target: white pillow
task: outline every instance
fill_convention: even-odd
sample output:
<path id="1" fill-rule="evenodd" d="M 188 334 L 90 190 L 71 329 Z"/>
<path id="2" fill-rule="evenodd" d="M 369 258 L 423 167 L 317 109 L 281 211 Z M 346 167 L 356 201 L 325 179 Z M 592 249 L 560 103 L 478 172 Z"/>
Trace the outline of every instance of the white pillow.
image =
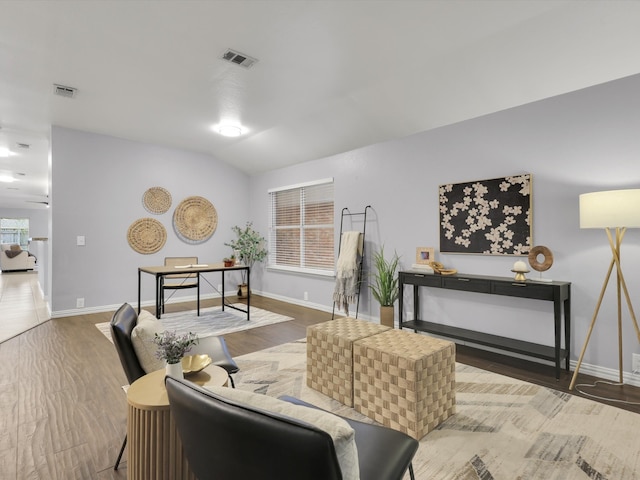
<path id="1" fill-rule="evenodd" d="M 205 388 L 222 397 L 267 411 L 279 414 L 308 423 L 328 433 L 332 437 L 338 460 L 344 480 L 360 480 L 357 449 L 355 441 L 355 433 L 352 427 L 343 419 L 329 412 L 301 405 L 297 405 L 265 395 L 233 388 L 210 386 L 205 386 Z"/>
<path id="2" fill-rule="evenodd" d="M 157 347 L 153 341 L 156 333 L 161 334 L 165 329 L 159 320 L 152 314 L 143 309 L 138 316 L 137 325 L 133 328 L 131 336 L 132 344 L 142 368 L 148 373 L 164 368 L 165 364 L 163 360 L 156 358 Z"/>

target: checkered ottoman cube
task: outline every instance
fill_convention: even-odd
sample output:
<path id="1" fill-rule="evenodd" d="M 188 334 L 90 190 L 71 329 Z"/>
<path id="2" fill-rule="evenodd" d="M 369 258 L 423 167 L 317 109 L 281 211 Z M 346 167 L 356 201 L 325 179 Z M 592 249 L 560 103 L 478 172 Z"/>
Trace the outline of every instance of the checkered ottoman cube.
<path id="1" fill-rule="evenodd" d="M 414 438 L 419 440 L 443 421 L 455 413 L 455 343 L 448 341 L 399 330 L 390 330 L 385 332 L 355 341 L 353 346 L 354 362 L 354 408 L 359 412 L 384 425 L 406 433 Z"/>
<path id="2" fill-rule="evenodd" d="M 307 327 L 307 385 L 312 388 L 348 406 L 353 407 L 353 342 L 390 329 L 388 327 L 352 318 L 344 317 Z"/>

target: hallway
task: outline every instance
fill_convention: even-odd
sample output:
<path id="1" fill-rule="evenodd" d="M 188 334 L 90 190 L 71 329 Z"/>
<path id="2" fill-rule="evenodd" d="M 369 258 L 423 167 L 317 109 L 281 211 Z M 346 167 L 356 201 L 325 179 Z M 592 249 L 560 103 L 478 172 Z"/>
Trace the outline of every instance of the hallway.
<path id="1" fill-rule="evenodd" d="M 3 342 L 40 324 L 50 319 L 50 313 L 39 286 L 37 272 L 3 272 L 0 276 L 0 342 Z"/>

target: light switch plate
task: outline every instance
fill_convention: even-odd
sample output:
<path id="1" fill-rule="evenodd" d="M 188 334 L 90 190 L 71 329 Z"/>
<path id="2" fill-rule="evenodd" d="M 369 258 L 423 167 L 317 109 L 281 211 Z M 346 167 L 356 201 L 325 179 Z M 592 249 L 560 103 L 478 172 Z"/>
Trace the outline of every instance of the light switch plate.
<path id="1" fill-rule="evenodd" d="M 77 236 L 77 246 L 85 246 L 85 236 Z"/>

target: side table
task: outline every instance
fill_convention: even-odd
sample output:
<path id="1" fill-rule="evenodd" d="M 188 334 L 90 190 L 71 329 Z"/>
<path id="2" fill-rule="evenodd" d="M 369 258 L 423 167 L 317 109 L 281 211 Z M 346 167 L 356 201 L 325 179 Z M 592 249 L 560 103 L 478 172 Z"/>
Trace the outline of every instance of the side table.
<path id="1" fill-rule="evenodd" d="M 128 410 L 127 433 L 128 437 L 127 446 L 127 479 L 132 480 L 197 480 L 188 465 L 178 433 L 170 413 L 168 398 L 164 383 L 165 370 L 163 369 L 145 375 L 133 383 L 127 391 Z M 202 371 L 188 376 L 187 379 L 201 386 L 227 386 L 228 374 L 223 368 L 210 364 Z"/>

